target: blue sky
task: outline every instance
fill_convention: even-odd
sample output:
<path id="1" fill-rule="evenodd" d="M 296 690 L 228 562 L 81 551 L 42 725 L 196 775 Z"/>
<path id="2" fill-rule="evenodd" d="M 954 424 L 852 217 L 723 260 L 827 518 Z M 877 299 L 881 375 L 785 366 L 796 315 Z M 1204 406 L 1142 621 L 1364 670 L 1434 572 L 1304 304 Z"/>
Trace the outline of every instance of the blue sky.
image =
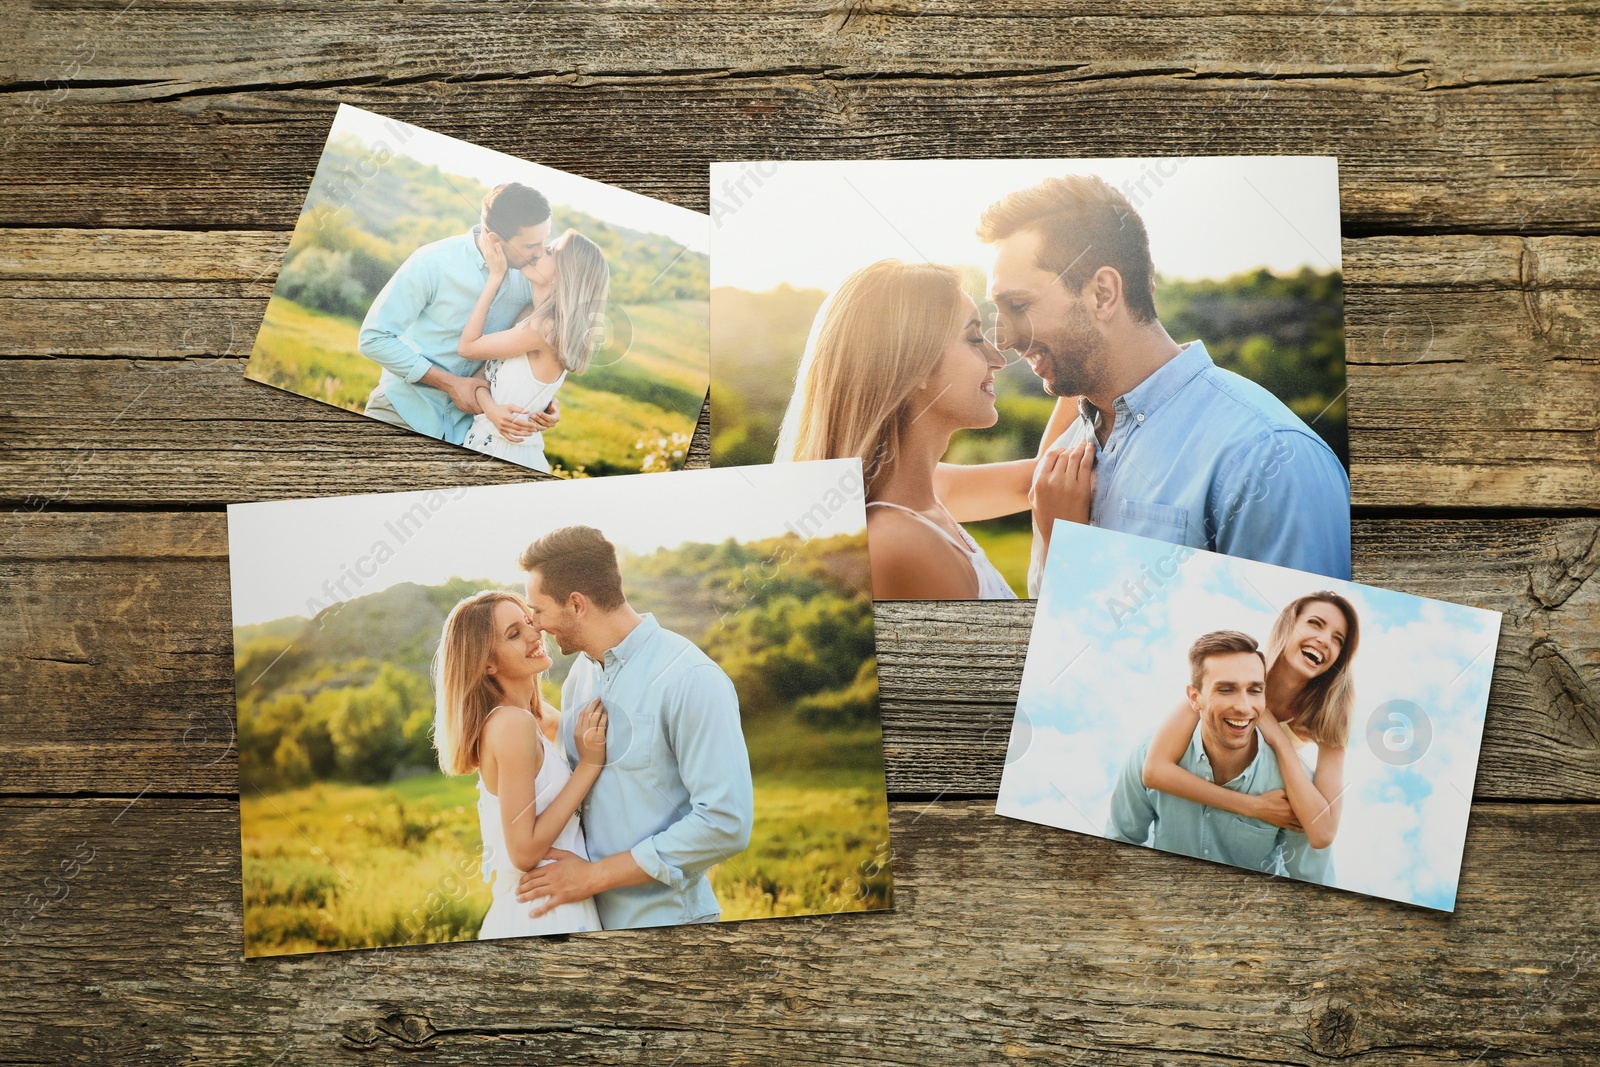
<path id="1" fill-rule="evenodd" d="M 531 540 L 562 526 L 585 522 L 602 530 L 622 549 L 642 554 L 688 542 L 748 541 L 780 536 L 791 529 L 807 537 L 859 533 L 866 525 L 859 459 L 737 467 L 395 493 L 239 504 L 228 506 L 233 622 L 237 626 L 294 615 L 311 616 L 327 604 L 377 592 L 403 582 L 438 584 L 452 577 L 482 578 L 520 585 L 526 578 L 516 564 L 521 551 Z"/>
<path id="2" fill-rule="evenodd" d="M 1053 540 L 1019 695 L 1018 715 L 996 811 L 1005 815 L 1102 836 L 1114 774 L 1129 751 L 1184 699 L 1188 646 L 1200 633 L 1239 628 L 1265 643 L 1280 607 L 1306 593 L 1329 589 L 1350 598 L 1361 619 L 1360 647 L 1353 662 L 1357 699 L 1346 763 L 1347 794 L 1334 854 L 1337 887 L 1453 911 L 1500 619 L 1499 614 L 1079 525 L 1061 524 Z M 1421 752 L 1408 766 L 1388 763 L 1378 754 L 1399 745 Z"/>

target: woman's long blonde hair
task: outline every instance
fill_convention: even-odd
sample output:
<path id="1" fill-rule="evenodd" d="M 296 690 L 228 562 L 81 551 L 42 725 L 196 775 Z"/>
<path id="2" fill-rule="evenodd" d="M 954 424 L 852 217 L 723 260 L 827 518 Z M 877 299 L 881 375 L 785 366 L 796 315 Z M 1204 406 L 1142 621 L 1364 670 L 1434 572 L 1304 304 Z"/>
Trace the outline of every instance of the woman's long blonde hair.
<path id="1" fill-rule="evenodd" d="M 1286 648 L 1296 623 L 1306 605 L 1318 602 L 1331 604 L 1342 612 L 1346 621 L 1346 638 L 1337 658 L 1327 671 L 1308 682 L 1293 702 L 1285 726 L 1302 739 L 1341 748 L 1348 743 L 1355 693 L 1351 664 L 1359 646 L 1360 626 L 1356 610 L 1347 598 L 1330 591 L 1318 591 L 1300 597 L 1285 606 L 1274 621 L 1266 649 L 1266 660 L 1269 671 Z"/>
<path id="2" fill-rule="evenodd" d="M 569 228 L 559 239 L 562 245 L 552 253 L 556 270 L 553 291 L 547 299 L 534 308 L 531 314 L 540 324 L 554 348 L 558 359 L 567 372 L 580 375 L 586 370 L 603 335 L 609 291 L 610 272 L 605 254 L 594 241 Z"/>
<path id="3" fill-rule="evenodd" d="M 496 679 L 488 673 L 497 635 L 493 616 L 498 603 L 509 601 L 528 611 L 527 603 L 516 593 L 489 589 L 463 599 L 452 609 L 445 622 L 432 667 L 435 695 L 434 741 L 441 769 L 449 775 L 464 775 L 480 769 L 482 728 L 490 713 L 505 702 L 505 694 Z M 535 684 L 533 712 L 536 718 L 543 718 L 539 688 Z"/>
<path id="4" fill-rule="evenodd" d="M 861 459 L 869 499 L 894 467 L 907 426 L 917 415 L 910 402 L 918 386 L 936 369 L 963 314 L 961 277 L 954 268 L 932 264 L 909 264 L 893 259 L 876 262 L 851 274 L 824 305 L 800 386 L 801 398 L 791 457 L 797 461 L 854 457 Z"/>

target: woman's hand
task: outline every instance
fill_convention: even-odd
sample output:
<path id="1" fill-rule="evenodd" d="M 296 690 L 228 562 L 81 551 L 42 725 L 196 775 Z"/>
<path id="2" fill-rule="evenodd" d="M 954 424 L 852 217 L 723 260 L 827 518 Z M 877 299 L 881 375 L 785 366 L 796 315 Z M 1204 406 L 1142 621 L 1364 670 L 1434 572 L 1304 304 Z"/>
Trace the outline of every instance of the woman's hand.
<path id="1" fill-rule="evenodd" d="M 587 704 L 578 715 L 574 733 L 575 743 L 581 763 L 599 768 L 605 766 L 608 717 L 600 698 L 596 697 Z"/>
<path id="2" fill-rule="evenodd" d="M 485 243 L 487 246 L 483 251 L 485 262 L 492 278 L 503 279 L 508 269 L 508 264 L 501 238 L 496 234 L 491 233 Z"/>
<path id="3" fill-rule="evenodd" d="M 1301 825 L 1295 815 L 1285 790 L 1279 789 L 1255 796 L 1251 798 L 1251 817 L 1283 829 L 1299 832 L 1303 832 Z"/>
<path id="4" fill-rule="evenodd" d="M 1269 710 L 1257 717 L 1256 724 L 1261 733 L 1263 738 L 1276 754 L 1287 745 L 1292 751 L 1293 741 L 1288 731 L 1282 724 Z"/>
<path id="5" fill-rule="evenodd" d="M 1054 519 L 1059 518 L 1078 523 L 1088 523 L 1090 514 L 1090 506 L 1095 486 L 1095 445 L 1093 439 L 1086 439 L 1071 448 L 1049 449 L 1039 461 L 1038 473 L 1030 491 L 1029 498 L 1038 526 L 1047 538 Z"/>
<path id="6" fill-rule="evenodd" d="M 528 416 L 522 410 L 506 405 L 500 405 L 485 397 L 482 400 L 483 413 L 500 436 L 512 443 L 522 443 L 533 430 Z"/>

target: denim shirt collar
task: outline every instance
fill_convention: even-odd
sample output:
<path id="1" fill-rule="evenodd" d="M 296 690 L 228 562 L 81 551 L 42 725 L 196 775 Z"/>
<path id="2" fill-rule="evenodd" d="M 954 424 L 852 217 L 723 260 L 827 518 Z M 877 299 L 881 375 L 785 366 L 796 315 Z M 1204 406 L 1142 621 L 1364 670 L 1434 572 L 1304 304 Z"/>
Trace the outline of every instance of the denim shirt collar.
<path id="1" fill-rule="evenodd" d="M 620 641 L 605 653 L 605 661 L 608 666 L 613 663 L 621 665 L 640 652 L 655 634 L 661 629 L 652 612 L 641 615 L 641 621 Z"/>
<path id="2" fill-rule="evenodd" d="M 473 225 L 467 233 L 469 248 L 469 258 L 474 265 L 484 271 L 486 275 L 488 270 L 487 263 L 478 244 L 478 239 L 483 230 L 482 223 Z"/>
<path id="3" fill-rule="evenodd" d="M 1237 777 L 1225 783 L 1216 782 L 1213 769 L 1204 748 L 1202 730 L 1202 724 L 1197 723 L 1189 744 L 1188 753 L 1190 759 L 1196 767 L 1203 768 L 1205 773 L 1202 777 L 1226 788 L 1246 791 L 1248 783 L 1261 762 L 1268 747 L 1257 732 L 1256 742 L 1257 748 L 1253 759 Z"/>
<path id="4" fill-rule="evenodd" d="M 1117 400 L 1116 404 L 1121 414 L 1147 417 L 1197 376 L 1215 365 L 1201 340 L 1186 343 L 1178 354 L 1144 380 Z"/>

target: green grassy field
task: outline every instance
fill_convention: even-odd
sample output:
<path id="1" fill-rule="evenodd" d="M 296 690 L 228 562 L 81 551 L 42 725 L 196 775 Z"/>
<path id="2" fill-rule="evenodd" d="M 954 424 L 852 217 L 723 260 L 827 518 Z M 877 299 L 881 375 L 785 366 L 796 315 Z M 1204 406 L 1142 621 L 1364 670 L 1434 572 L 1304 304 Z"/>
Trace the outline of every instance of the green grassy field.
<path id="1" fill-rule="evenodd" d="M 480 878 L 476 778 L 429 775 L 377 787 L 324 783 L 269 795 L 252 789 L 241 799 L 246 955 L 254 956 L 474 939 L 490 901 L 490 889 Z M 797 769 L 755 777 L 755 827 L 749 849 L 712 870 L 711 879 L 727 920 L 873 909 L 889 906 L 888 823 L 882 773 L 874 769 L 809 773 Z"/>
<path id="2" fill-rule="evenodd" d="M 704 301 L 675 301 L 613 309 L 619 340 L 627 343 L 627 351 L 619 356 L 603 348 L 588 373 L 570 378 L 561 389 L 562 424 L 544 438 L 548 458 L 563 471 L 603 474 L 639 471 L 649 448 L 638 448 L 639 441 L 693 434 L 709 375 L 707 305 Z M 359 322 L 308 308 L 276 295 L 270 301 L 246 371 L 249 378 L 354 411 L 361 411 L 380 374 L 378 366 L 358 353 Z"/>

